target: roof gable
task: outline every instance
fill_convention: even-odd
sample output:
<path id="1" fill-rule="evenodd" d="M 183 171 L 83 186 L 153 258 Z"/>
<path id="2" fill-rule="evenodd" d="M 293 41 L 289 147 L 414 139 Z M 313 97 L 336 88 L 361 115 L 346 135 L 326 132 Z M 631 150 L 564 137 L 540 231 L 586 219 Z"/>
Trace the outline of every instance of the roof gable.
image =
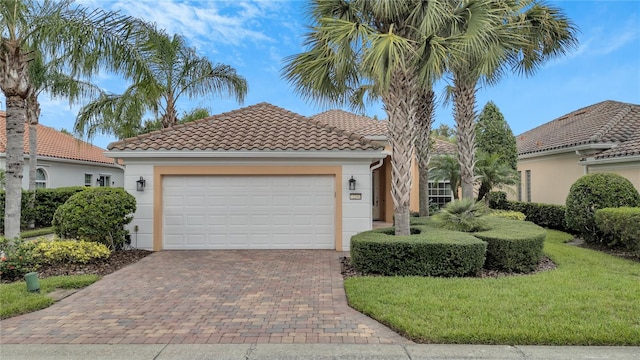
<path id="1" fill-rule="evenodd" d="M 109 144 L 108 148 L 115 151 L 136 150 L 201 150 L 224 151 L 275 151 L 298 150 L 371 150 L 380 148 L 361 136 L 333 128 L 314 120 L 267 103 L 260 103 L 255 105 L 216 115 L 189 123 L 178 125 Z"/>
<path id="2" fill-rule="evenodd" d="M 640 127 L 640 105 L 607 100 L 572 112 L 517 136 L 517 145 L 519 155 L 571 147 L 586 144 L 601 144 L 622 143 L 634 136 Z"/>
<path id="3" fill-rule="evenodd" d="M 38 123 L 37 128 L 37 156 L 91 162 L 105 164 L 114 164 L 114 159 L 104 156 L 105 149 L 93 145 L 69 135 Z M 6 113 L 0 110 L 0 152 L 5 153 L 7 141 L 6 132 Z M 28 125 L 25 123 L 24 144 L 24 153 L 29 154 L 29 136 Z"/>

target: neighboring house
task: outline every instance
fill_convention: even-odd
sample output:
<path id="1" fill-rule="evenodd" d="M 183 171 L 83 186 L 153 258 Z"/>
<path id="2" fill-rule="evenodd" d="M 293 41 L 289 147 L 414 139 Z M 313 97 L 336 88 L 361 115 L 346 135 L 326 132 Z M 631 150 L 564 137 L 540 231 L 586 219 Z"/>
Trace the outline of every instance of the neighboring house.
<path id="1" fill-rule="evenodd" d="M 104 156 L 106 150 L 77 139 L 72 136 L 42 125 L 37 125 L 37 153 L 36 188 L 54 188 L 72 186 L 105 186 L 122 187 L 124 179 L 124 170 L 122 166 L 115 163 L 114 159 Z M 0 112 L 0 168 L 5 169 L 6 165 L 6 123 L 5 112 Z M 28 181 L 29 165 L 28 161 L 29 149 L 28 125 L 25 125 L 24 147 L 25 159 L 23 180 L 22 184 L 24 189 L 28 189 Z"/>
<path id="2" fill-rule="evenodd" d="M 106 156 L 126 161 L 124 188 L 136 197 L 137 207 L 133 222 L 128 225 L 135 247 L 154 250 L 173 249 L 331 249 L 349 251 L 351 235 L 372 228 L 371 165 L 388 156 L 383 147 L 362 136 L 328 126 L 321 122 L 266 103 L 262 103 L 112 143 Z"/>
<path id="3" fill-rule="evenodd" d="M 358 134 L 383 146 L 390 154 L 391 150 L 388 139 L 388 121 L 380 121 L 367 117 L 340 110 L 330 110 L 314 116 L 311 118 L 334 128 Z M 387 155 L 382 162 L 371 163 L 373 185 L 372 204 L 373 219 L 392 223 L 393 219 L 394 208 L 390 190 L 391 180 L 391 156 Z M 428 191 L 430 204 L 436 204 L 440 207 L 451 201 L 453 196 L 448 182 L 430 182 Z M 410 205 L 410 211 L 419 212 L 419 175 L 417 163 L 414 160 L 412 170 L 412 187 Z M 455 144 L 435 138 L 432 156 L 451 154 L 456 154 L 457 150 Z"/>
<path id="4" fill-rule="evenodd" d="M 610 172 L 619 174 L 627 178 L 640 190 L 640 105 L 611 101 L 604 101 L 599 103 L 577 110 L 517 136 L 517 144 L 519 156 L 518 169 L 521 181 L 516 194 L 510 195 L 510 198 L 523 201 L 556 204 L 564 204 L 570 188 L 577 179 L 586 174 L 601 172 Z"/>

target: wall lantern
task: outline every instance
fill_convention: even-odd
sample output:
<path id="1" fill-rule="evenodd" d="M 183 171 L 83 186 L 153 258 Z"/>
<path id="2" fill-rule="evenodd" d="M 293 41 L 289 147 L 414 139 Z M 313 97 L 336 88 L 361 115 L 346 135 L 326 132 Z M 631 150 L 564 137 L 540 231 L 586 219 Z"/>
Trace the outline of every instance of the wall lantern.
<path id="1" fill-rule="evenodd" d="M 348 181 L 349 185 L 349 190 L 351 191 L 356 190 L 356 179 L 352 178 L 354 177 L 352 175 L 351 177 Z"/>
<path id="2" fill-rule="evenodd" d="M 136 181 L 137 188 L 136 186 L 137 191 L 144 191 L 144 189 L 146 185 L 146 181 L 141 175 L 139 179 L 139 180 Z"/>

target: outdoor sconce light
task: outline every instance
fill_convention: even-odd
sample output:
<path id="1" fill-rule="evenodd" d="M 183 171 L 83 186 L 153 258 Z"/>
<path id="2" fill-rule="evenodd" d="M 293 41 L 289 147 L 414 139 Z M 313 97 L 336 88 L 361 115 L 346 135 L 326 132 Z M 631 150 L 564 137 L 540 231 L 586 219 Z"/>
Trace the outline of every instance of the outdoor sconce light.
<path id="1" fill-rule="evenodd" d="M 351 191 L 356 190 L 356 179 L 352 178 L 354 177 L 352 175 L 351 177 L 348 181 L 349 185 L 349 190 Z"/>
<path id="2" fill-rule="evenodd" d="M 140 175 L 140 179 L 136 181 L 137 188 L 137 191 L 144 191 L 144 189 L 146 185 L 146 180 L 141 176 Z"/>

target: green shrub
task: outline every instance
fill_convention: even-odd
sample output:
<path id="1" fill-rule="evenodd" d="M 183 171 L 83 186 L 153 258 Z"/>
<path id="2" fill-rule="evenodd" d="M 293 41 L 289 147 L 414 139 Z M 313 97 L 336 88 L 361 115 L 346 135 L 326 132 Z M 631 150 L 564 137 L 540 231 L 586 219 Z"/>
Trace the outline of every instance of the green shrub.
<path id="1" fill-rule="evenodd" d="M 476 275 L 482 268 L 487 244 L 469 234 L 422 226 L 417 226 L 413 232 L 420 230 L 419 234 L 407 236 L 394 236 L 392 228 L 372 230 L 355 235 L 351 238 L 351 257 L 352 265 L 358 270 L 368 274 L 380 274 L 390 276 L 463 276 Z"/>
<path id="2" fill-rule="evenodd" d="M 54 230 L 60 238 L 74 238 L 103 243 L 113 250 L 124 243 L 125 235 L 129 233 L 123 227 L 132 221 L 132 214 L 136 209 L 136 202 L 134 197 L 121 188 L 91 188 L 70 197 L 55 213 L 53 221 Z"/>
<path id="3" fill-rule="evenodd" d="M 105 259 L 109 257 L 111 252 L 105 245 L 100 243 L 81 240 L 55 240 L 51 241 L 45 240 L 38 241 L 33 251 L 34 257 L 38 258 L 42 264 L 77 263 L 85 264 L 91 261 L 99 259 Z"/>
<path id="4" fill-rule="evenodd" d="M 621 207 L 619 208 L 607 208 L 595 210 L 595 222 L 597 227 L 606 237 L 608 246 L 619 246 L 632 251 L 640 251 L 640 208 L 636 207 Z"/>
<path id="5" fill-rule="evenodd" d="M 543 255 L 543 246 L 546 235 L 545 229 L 530 222 L 526 222 L 492 217 L 489 220 L 491 224 L 492 230 L 474 233 L 474 236 L 486 242 L 487 246 L 486 259 L 484 267 L 488 269 L 527 273 L 536 269 Z"/>
<path id="6" fill-rule="evenodd" d="M 450 230 L 466 232 L 472 232 L 488 229 L 485 217 L 488 211 L 484 202 L 477 202 L 472 199 L 462 199 L 460 200 L 455 200 L 447 204 L 438 214 L 434 215 L 439 227 Z"/>
<path id="7" fill-rule="evenodd" d="M 78 192 L 84 191 L 87 187 L 77 187 L 67 187 L 51 189 L 38 189 L 34 192 L 36 193 L 34 210 L 30 210 L 28 206 L 32 192 L 24 190 L 22 194 L 21 219 L 21 226 L 24 230 L 32 219 L 36 228 L 46 227 L 50 227 L 55 212 L 58 207 L 63 204 L 73 195 Z M 4 231 L 5 191 L 0 191 L 0 231 Z"/>
<path id="8" fill-rule="evenodd" d="M 33 241 L 27 241 L 20 239 L 10 240 L 0 236 L 0 277 L 4 281 L 12 281 L 20 279 L 27 273 L 37 270 L 40 264 L 38 263 L 37 259 L 33 257 L 33 250 L 37 243 Z"/>
<path id="9" fill-rule="evenodd" d="M 502 192 L 492 192 L 489 201 L 489 207 L 492 209 L 514 211 L 521 212 L 526 216 L 526 220 L 546 228 L 555 229 L 563 231 L 569 231 L 565 223 L 565 211 L 566 207 L 561 205 L 515 201 L 509 201 L 506 197 L 506 193 Z"/>
<path id="10" fill-rule="evenodd" d="M 598 242 L 603 240 L 602 234 L 598 231 L 595 221 L 595 212 L 599 209 L 611 207 L 636 207 L 640 206 L 640 195 L 629 180 L 619 175 L 610 173 L 597 173 L 586 175 L 577 180 L 571 187 L 566 200 L 566 206 L 565 219 L 568 227 L 577 233 L 587 242 Z"/>
<path id="11" fill-rule="evenodd" d="M 505 210 L 492 210 L 490 213 L 491 217 L 492 216 L 509 219 L 523 221 L 527 218 L 526 217 L 522 212 Z"/>

